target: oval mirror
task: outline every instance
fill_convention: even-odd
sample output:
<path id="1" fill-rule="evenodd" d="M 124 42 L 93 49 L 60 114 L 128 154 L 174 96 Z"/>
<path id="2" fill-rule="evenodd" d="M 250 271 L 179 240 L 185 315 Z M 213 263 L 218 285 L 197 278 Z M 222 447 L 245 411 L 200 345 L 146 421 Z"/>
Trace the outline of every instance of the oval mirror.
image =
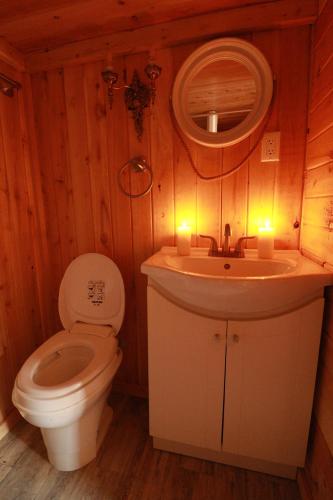
<path id="1" fill-rule="evenodd" d="M 273 84 L 272 73 L 269 65 L 263 54 L 249 42 L 235 38 L 223 38 L 208 43 L 198 48 L 185 60 L 176 77 L 173 89 L 172 101 L 174 113 L 180 128 L 187 137 L 202 145 L 213 147 L 226 147 L 241 141 L 251 134 L 262 121 L 268 109 L 272 96 Z"/>

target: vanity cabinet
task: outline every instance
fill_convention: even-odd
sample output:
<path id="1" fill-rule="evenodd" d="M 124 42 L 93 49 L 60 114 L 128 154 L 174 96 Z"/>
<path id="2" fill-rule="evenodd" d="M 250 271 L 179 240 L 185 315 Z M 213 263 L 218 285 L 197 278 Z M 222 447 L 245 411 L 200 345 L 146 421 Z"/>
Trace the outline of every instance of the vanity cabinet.
<path id="1" fill-rule="evenodd" d="M 268 319 L 241 321 L 227 321 L 206 317 L 187 310 L 167 299 L 149 284 L 148 291 L 149 402 L 150 420 L 150 433 L 154 438 L 175 442 L 221 453 L 221 462 L 237 464 L 229 457 L 240 456 L 290 466 L 302 466 L 304 462 L 310 420 L 319 346 L 323 308 L 323 299 L 319 298 L 295 311 Z"/>
<path id="2" fill-rule="evenodd" d="M 160 438 L 215 450 L 221 449 L 224 390 L 226 334 L 226 322 L 197 315 L 183 309 L 169 301 L 149 286 L 148 291 L 148 342 L 149 364 L 149 410 L 150 434 Z"/>

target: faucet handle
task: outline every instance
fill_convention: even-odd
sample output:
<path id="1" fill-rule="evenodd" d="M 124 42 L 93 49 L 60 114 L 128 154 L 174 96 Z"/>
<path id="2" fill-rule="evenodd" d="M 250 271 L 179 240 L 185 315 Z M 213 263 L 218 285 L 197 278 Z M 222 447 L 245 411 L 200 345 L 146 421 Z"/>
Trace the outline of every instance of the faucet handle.
<path id="1" fill-rule="evenodd" d="M 242 248 L 242 244 L 244 240 L 253 239 L 257 237 L 255 236 L 243 236 L 238 239 L 234 250 L 236 256 L 239 257 L 244 257 L 244 249 Z"/>
<path id="2" fill-rule="evenodd" d="M 218 256 L 218 245 L 216 239 L 213 237 L 212 236 L 199 234 L 200 237 L 202 238 L 206 238 L 210 240 L 210 246 L 208 254 L 210 256 Z"/>

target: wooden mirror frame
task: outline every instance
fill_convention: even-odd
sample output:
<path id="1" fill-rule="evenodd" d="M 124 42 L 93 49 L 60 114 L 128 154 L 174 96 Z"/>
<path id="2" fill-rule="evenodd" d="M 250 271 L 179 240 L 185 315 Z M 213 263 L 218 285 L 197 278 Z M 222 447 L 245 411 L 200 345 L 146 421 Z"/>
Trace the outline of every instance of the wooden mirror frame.
<path id="1" fill-rule="evenodd" d="M 249 136 L 263 120 L 271 102 L 273 89 L 273 79 L 271 69 L 265 57 L 257 48 L 247 41 L 236 38 L 221 38 L 207 43 L 198 48 L 186 59 L 178 72 L 173 86 L 172 103 L 176 120 L 183 133 L 190 139 L 202 145 L 215 148 L 219 148 L 234 145 Z M 220 133 L 209 132 L 199 127 L 187 112 L 187 103 L 189 87 L 194 77 L 209 64 L 223 59 L 232 60 L 244 65 L 254 78 L 256 86 L 256 98 L 252 109 L 244 120 L 235 127 Z"/>

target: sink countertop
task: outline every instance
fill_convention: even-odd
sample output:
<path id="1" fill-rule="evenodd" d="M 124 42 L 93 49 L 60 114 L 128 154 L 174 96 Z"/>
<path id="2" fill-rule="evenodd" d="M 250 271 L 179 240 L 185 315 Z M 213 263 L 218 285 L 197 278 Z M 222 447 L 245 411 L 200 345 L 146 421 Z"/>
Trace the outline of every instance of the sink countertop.
<path id="1" fill-rule="evenodd" d="M 208 248 L 191 248 L 191 256 L 178 256 L 176 247 L 163 247 L 160 251 L 148 258 L 141 266 L 141 271 L 149 276 L 149 282 L 164 295 L 184 307 L 209 316 L 230 319 L 248 319 L 263 318 L 285 313 L 300 307 L 323 295 L 325 286 L 333 285 L 333 273 L 304 256 L 297 250 L 274 250 L 273 259 L 258 259 L 256 249 L 245 250 L 245 258 L 214 257 L 208 256 Z"/>
<path id="2" fill-rule="evenodd" d="M 246 279 L 284 279 L 291 274 L 294 276 L 299 275 L 325 275 L 328 280 L 327 285 L 333 284 L 333 273 L 301 254 L 300 250 L 275 250 L 273 256 L 273 261 L 289 261 L 294 269 L 286 273 L 268 276 L 246 277 Z M 223 257 L 212 257 L 208 256 L 208 248 L 191 247 L 191 254 L 188 256 L 178 256 L 176 247 L 163 246 L 161 250 L 151 256 L 142 264 L 141 269 L 145 274 L 150 274 L 144 271 L 149 267 L 156 267 L 166 269 L 172 272 L 182 272 L 185 274 L 191 274 L 199 277 L 204 275 L 197 273 L 187 271 L 182 271 L 175 267 L 171 267 L 166 259 L 167 256 L 175 257 L 179 259 L 190 259 L 194 257 L 199 258 L 207 258 L 219 261 L 223 260 L 231 264 L 235 262 L 240 262 L 244 260 L 243 258 Z M 258 258 L 256 249 L 245 249 L 245 259 L 256 261 L 263 263 L 272 261 L 270 259 L 260 259 Z M 206 275 L 207 279 L 220 279 L 220 276 Z M 230 276 L 223 276 L 224 279 L 237 279 L 240 277 Z"/>

